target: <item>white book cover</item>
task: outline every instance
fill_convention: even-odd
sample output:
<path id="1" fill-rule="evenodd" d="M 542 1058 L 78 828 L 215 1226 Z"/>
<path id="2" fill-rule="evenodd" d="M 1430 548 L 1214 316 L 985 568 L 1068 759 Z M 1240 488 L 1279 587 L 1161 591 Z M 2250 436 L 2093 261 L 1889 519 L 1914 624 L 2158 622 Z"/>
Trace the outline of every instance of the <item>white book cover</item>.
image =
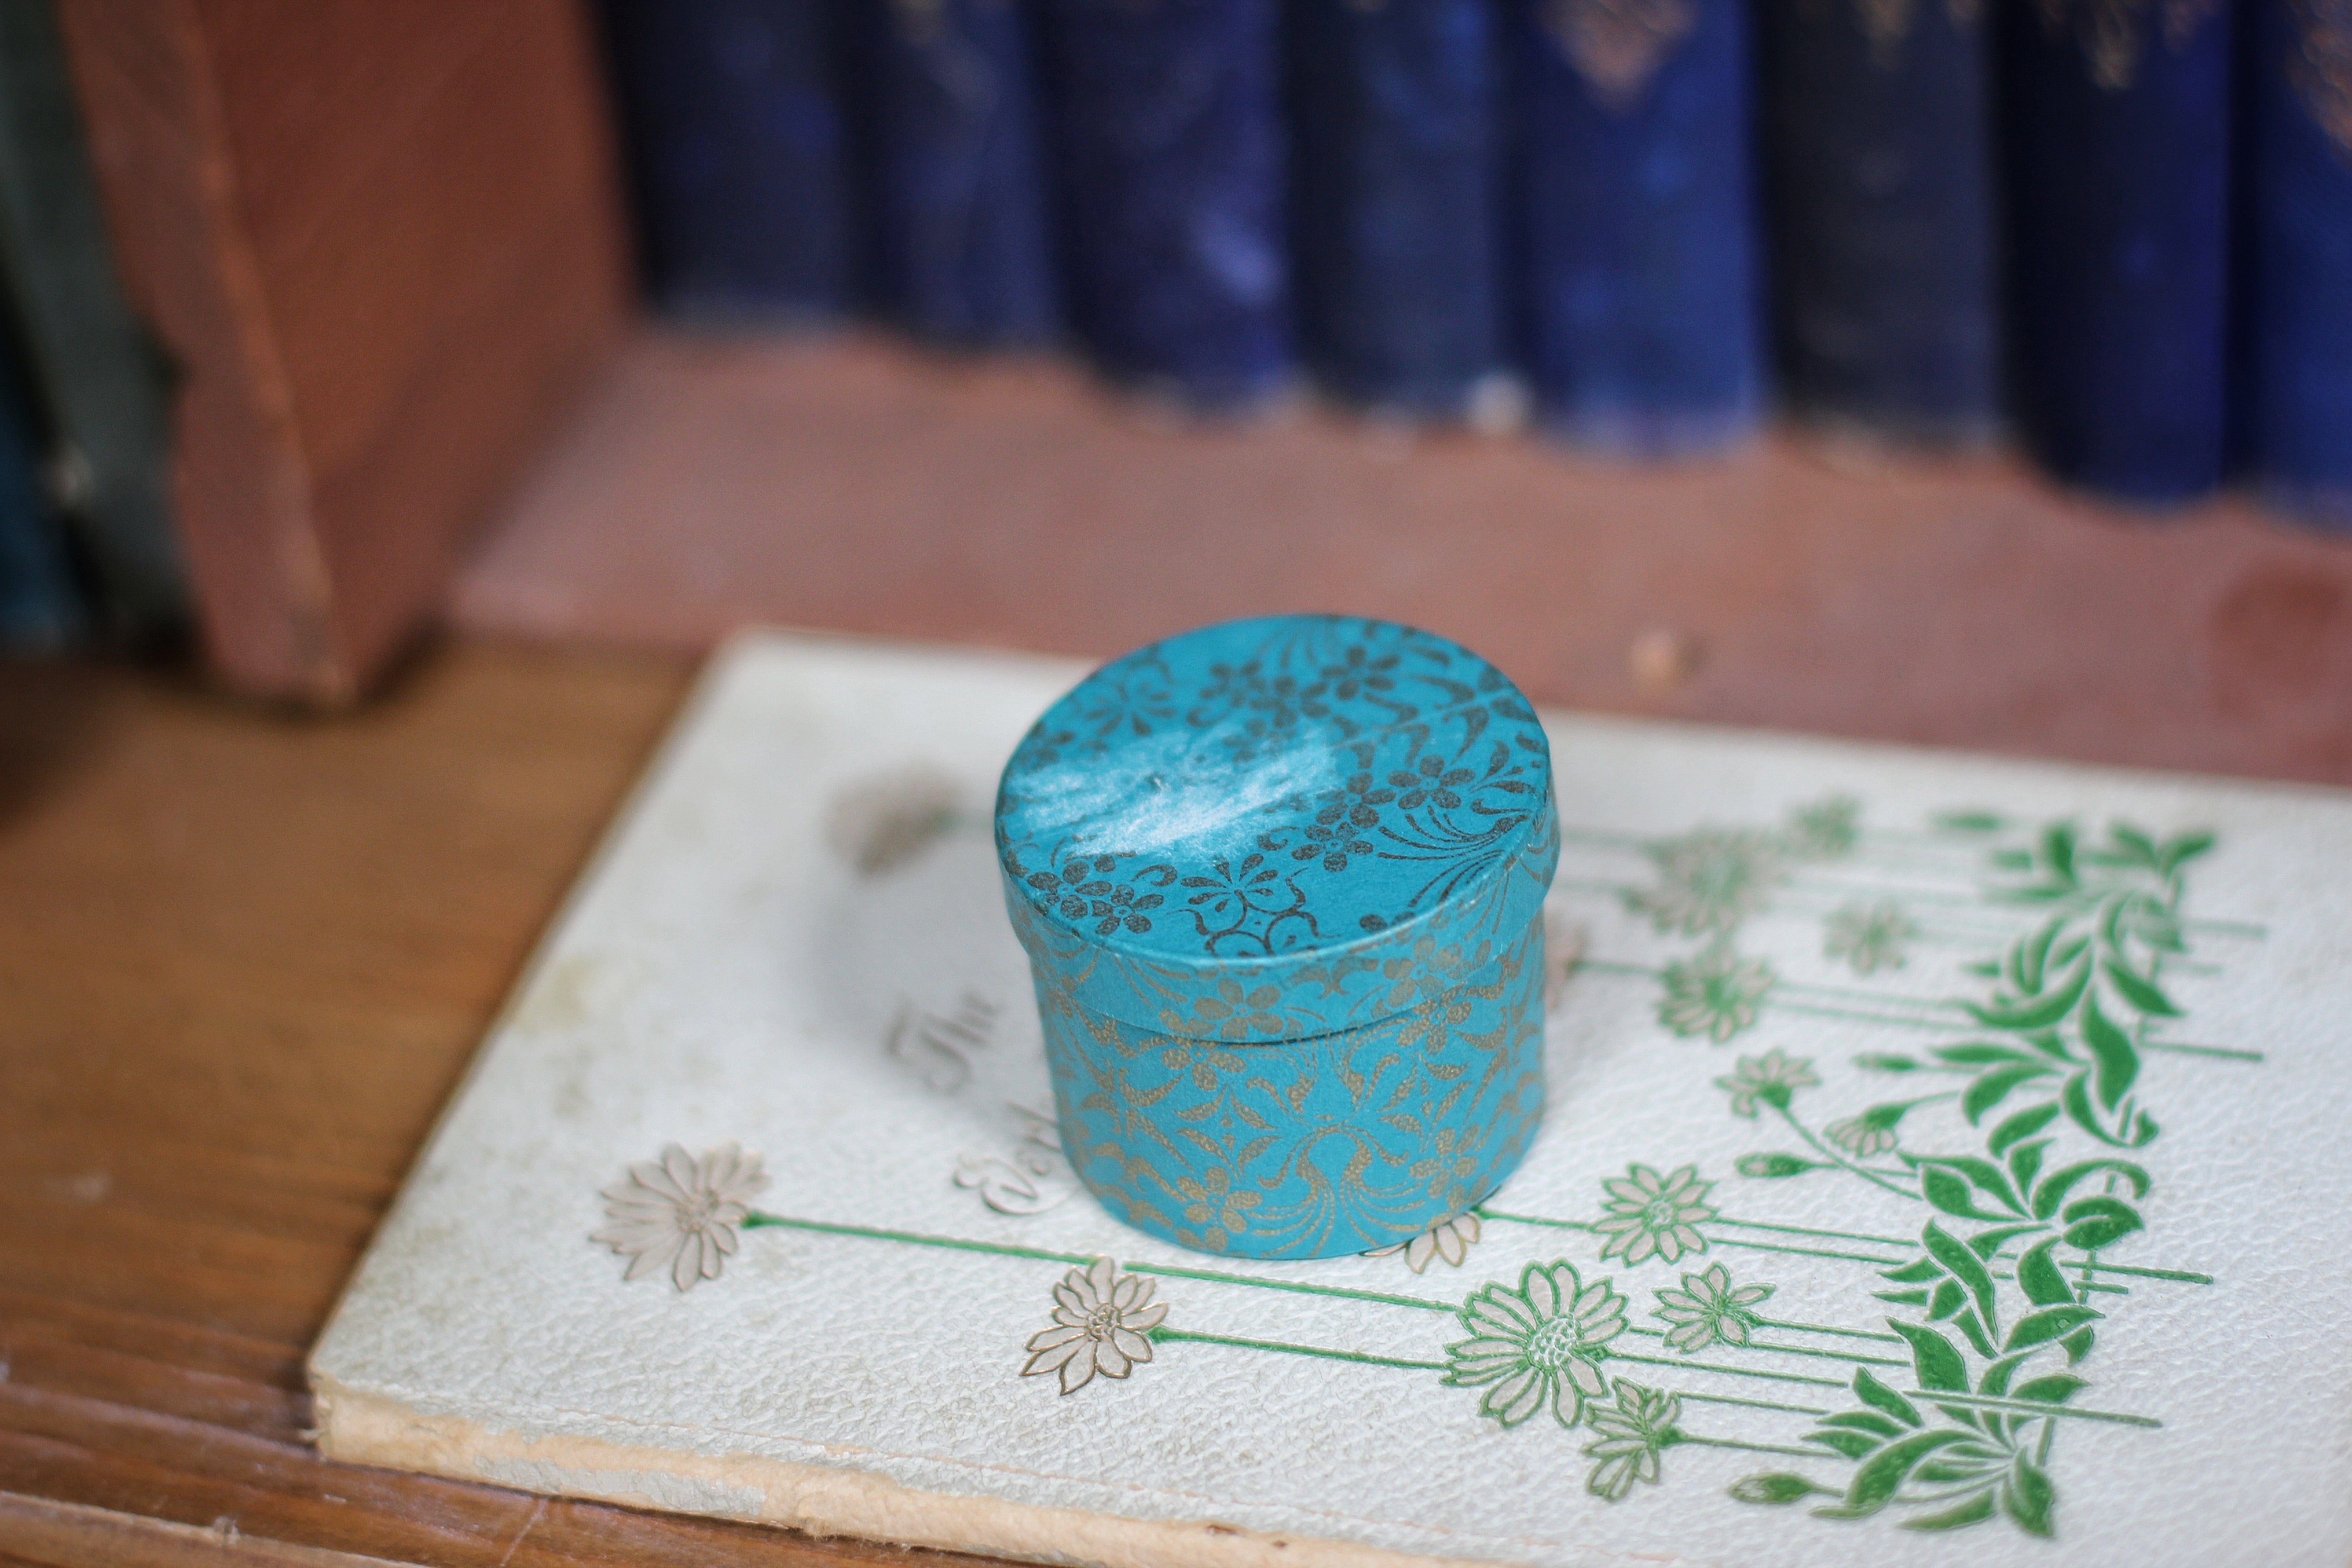
<path id="1" fill-rule="evenodd" d="M 1522 1169 L 1466 1215 L 1388 1255 L 1267 1264 L 1182 1250 L 1123 1227 L 1077 1186 L 1059 1150 L 1026 962 L 1003 913 L 989 829 L 997 772 L 1033 717 L 1084 671 L 1064 661 L 776 635 L 741 638 L 719 658 L 493 1030 L 311 1357 L 327 1455 L 551 1492 L 1047 1561 L 1096 1563 L 1968 1564 L 2345 1563 L 2352 1559 L 2352 796 L 2314 789 L 2179 778 L 1548 712 L 1565 849 L 1549 908 L 1549 1116 Z M 1236 1194 L 1202 1184 L 1203 1219 Z"/>

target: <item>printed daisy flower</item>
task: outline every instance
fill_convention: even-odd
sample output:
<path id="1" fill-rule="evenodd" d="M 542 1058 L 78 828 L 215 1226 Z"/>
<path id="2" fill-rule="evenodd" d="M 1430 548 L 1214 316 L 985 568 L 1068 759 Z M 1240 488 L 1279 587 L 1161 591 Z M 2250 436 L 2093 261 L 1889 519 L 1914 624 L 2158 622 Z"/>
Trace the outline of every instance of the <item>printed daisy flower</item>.
<path id="1" fill-rule="evenodd" d="M 1637 1163 L 1630 1166 L 1628 1177 L 1604 1180 L 1606 1216 L 1593 1227 L 1607 1237 L 1600 1257 L 1621 1256 L 1629 1266 L 1640 1264 L 1654 1254 L 1672 1263 L 1685 1253 L 1704 1253 L 1708 1244 L 1696 1226 L 1716 1217 L 1717 1213 L 1703 1201 L 1714 1184 L 1697 1179 L 1694 1165 L 1684 1165 L 1663 1179 L 1654 1169 Z"/>
<path id="2" fill-rule="evenodd" d="M 1608 1342 L 1625 1330 L 1624 1300 L 1606 1279 L 1584 1286 L 1576 1269 L 1565 1261 L 1526 1268 L 1517 1290 L 1493 1282 L 1469 1296 L 1458 1316 L 1473 1337 L 1447 1347 L 1450 1364 L 1444 1382 L 1452 1386 L 1485 1386 L 1479 1410 L 1508 1429 L 1549 1407 L 1560 1426 L 1575 1427 L 1588 1401 L 1606 1393 L 1607 1382 L 1599 1366 Z"/>
<path id="3" fill-rule="evenodd" d="M 1718 1263 L 1700 1274 L 1684 1274 L 1682 1290 L 1660 1289 L 1655 1293 L 1660 1305 L 1654 1315 L 1675 1325 L 1664 1336 L 1665 1342 L 1687 1355 L 1716 1342 L 1738 1346 L 1748 1346 L 1751 1331 L 1760 1325 L 1757 1315 L 1748 1310 L 1773 1294 L 1773 1286 L 1753 1285 L 1733 1289 L 1727 1268 Z"/>
<path id="4" fill-rule="evenodd" d="M 1621 1500 L 1637 1479 L 1655 1485 L 1661 1479 L 1660 1454 L 1664 1447 L 1685 1440 L 1678 1429 L 1679 1401 L 1676 1396 L 1620 1380 L 1616 1385 L 1617 1408 L 1595 1408 L 1589 1423 L 1601 1438 L 1583 1448 L 1586 1456 L 1599 1459 L 1588 1480 L 1588 1491 L 1611 1502 Z"/>
<path id="5" fill-rule="evenodd" d="M 1442 1258 L 1450 1266 L 1459 1267 L 1465 1260 L 1468 1248 L 1480 1239 L 1480 1220 L 1475 1213 L 1465 1212 L 1441 1222 L 1406 1242 L 1375 1249 L 1365 1256 L 1384 1257 L 1403 1253 L 1407 1266 L 1416 1274 L 1423 1272 L 1432 1260 Z"/>
<path id="6" fill-rule="evenodd" d="M 1660 1023 L 1685 1037 L 1706 1036 L 1721 1045 L 1755 1024 L 1760 1005 L 1778 979 L 1768 961 L 1741 959 L 1726 942 L 1717 941 L 1694 958 L 1669 963 L 1663 974 L 1664 992 L 1657 1008 Z"/>
<path id="7" fill-rule="evenodd" d="M 1659 873 L 1658 885 L 1625 895 L 1632 911 L 1650 917 L 1659 931 L 1696 935 L 1712 931 L 1728 933 L 1761 907 L 1769 894 L 1786 876 L 1779 848 L 1768 835 L 1704 828 L 1691 835 L 1649 846 L 1646 851 Z"/>
<path id="8" fill-rule="evenodd" d="M 1829 916 L 1824 928 L 1824 956 L 1847 961 L 1856 974 L 1866 976 L 1880 970 L 1901 968 L 1907 960 L 1904 945 L 1916 934 L 1916 926 L 1893 900 L 1884 900 L 1873 906 L 1848 904 Z"/>
<path id="9" fill-rule="evenodd" d="M 1134 1364 L 1152 1361 L 1153 1350 L 1148 1334 L 1167 1317 L 1167 1304 L 1150 1301 L 1155 1289 L 1151 1281 L 1119 1274 L 1111 1259 L 1099 1258 L 1088 1269 L 1071 1269 L 1055 1288 L 1054 1326 L 1033 1336 L 1024 1347 L 1032 1353 L 1021 1371 L 1024 1376 L 1058 1373 L 1061 1394 L 1067 1394 L 1089 1383 L 1097 1373 L 1113 1380 L 1128 1377 Z"/>
<path id="10" fill-rule="evenodd" d="M 731 1142 L 695 1159 L 677 1144 L 668 1145 L 658 1161 L 632 1165 L 627 1182 L 603 1192 L 610 1224 L 591 1238 L 632 1260 L 624 1279 L 631 1281 L 666 1269 L 679 1292 L 720 1275 L 724 1258 L 738 1250 L 740 1228 L 750 1214 L 750 1201 L 769 1184 L 759 1156 L 745 1153 Z"/>
<path id="11" fill-rule="evenodd" d="M 1745 1118 L 1757 1119 L 1759 1104 L 1786 1110 L 1796 1088 L 1820 1085 L 1820 1080 L 1810 1072 L 1810 1058 L 1788 1058 L 1776 1048 L 1758 1058 L 1741 1057 L 1734 1074 L 1715 1079 L 1717 1086 L 1731 1092 L 1731 1111 Z"/>

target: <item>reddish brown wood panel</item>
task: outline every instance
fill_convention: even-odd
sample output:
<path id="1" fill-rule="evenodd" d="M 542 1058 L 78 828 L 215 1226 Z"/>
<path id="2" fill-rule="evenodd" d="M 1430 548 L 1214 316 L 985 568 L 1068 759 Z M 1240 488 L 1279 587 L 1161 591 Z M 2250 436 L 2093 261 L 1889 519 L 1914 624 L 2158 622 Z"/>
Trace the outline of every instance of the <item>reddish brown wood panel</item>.
<path id="1" fill-rule="evenodd" d="M 625 311 L 625 270 L 609 133 L 586 23 L 575 0 L 524 0 L 492 6 L 392 6 L 363 0 L 162 0 L 136 6 L 65 0 L 60 8 L 129 289 L 181 365 L 174 496 L 213 663 L 228 681 L 253 693 L 332 701 L 349 698 L 394 657 L 443 587 L 458 549 L 615 342 Z"/>
<path id="2" fill-rule="evenodd" d="M 1488 653 L 1539 700 L 1584 707 L 2156 766 L 2352 783 L 2352 543 L 2304 532 L 2228 500 L 2172 519 L 2135 518 L 2052 490 L 2011 460 L 1865 460 L 1775 437 L 1726 460 L 1656 469 L 1600 463 L 1534 439 L 1412 438 L 1312 412 L 1255 428 L 1188 428 L 1152 420 L 1057 363 L 943 363 L 879 341 L 733 341 L 646 333 L 462 577 L 456 613 L 466 626 L 698 647 L 751 620 L 942 637 L 1108 656 L 1192 624 L 1250 613 L 1324 608 L 1415 621 Z"/>
<path id="3" fill-rule="evenodd" d="M 333 1568 L 299 1547 L 461 1568 L 541 1568 L 572 1562 L 717 1564 L 955 1563 L 952 1558 L 580 1503 L 323 1462 L 308 1445 L 302 1358 L 513 976 L 682 694 L 688 670 L 676 657 L 563 655 L 511 647 L 466 647 L 433 653 L 359 717 L 329 722 L 227 707 L 175 680 L 69 666 L 0 666 L 0 1561 L 60 1565 L 244 1562 Z"/>

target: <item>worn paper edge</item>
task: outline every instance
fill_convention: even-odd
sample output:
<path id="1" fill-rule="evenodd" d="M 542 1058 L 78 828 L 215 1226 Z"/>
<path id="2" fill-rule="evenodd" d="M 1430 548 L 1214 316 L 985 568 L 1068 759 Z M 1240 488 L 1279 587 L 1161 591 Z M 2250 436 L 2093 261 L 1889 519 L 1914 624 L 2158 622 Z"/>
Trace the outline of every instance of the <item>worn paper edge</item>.
<path id="1" fill-rule="evenodd" d="M 718 1456 L 572 1436 L 539 1436 L 454 1416 L 424 1415 L 387 1396 L 351 1389 L 313 1372 L 318 1450 L 330 1460 L 390 1468 L 653 1510 L 732 1518 L 803 1531 L 1094 1568 L 1434 1568 L 1463 1559 L 1440 1559 L 1315 1537 L 1265 1533 L 1214 1521 L 1140 1521 L 1083 1510 L 912 1489 L 887 1477 L 853 1468 L 799 1464 L 743 1453 Z M 690 1509 L 648 1493 L 643 1483 L 658 1477 L 706 1493 Z"/>

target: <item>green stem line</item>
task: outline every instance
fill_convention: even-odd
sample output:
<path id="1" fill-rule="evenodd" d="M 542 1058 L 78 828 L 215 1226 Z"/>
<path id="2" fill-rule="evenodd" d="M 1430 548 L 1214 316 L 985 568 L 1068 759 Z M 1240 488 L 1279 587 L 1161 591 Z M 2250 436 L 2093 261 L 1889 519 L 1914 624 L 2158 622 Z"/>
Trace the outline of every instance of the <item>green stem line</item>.
<path id="1" fill-rule="evenodd" d="M 1580 1222 L 1511 1213 L 1493 1209 L 1484 1205 L 1476 1205 L 1475 1211 L 1481 1217 L 1542 1227 L 1576 1230 L 1591 1232 L 1593 1227 L 1590 1222 Z"/>
<path id="2" fill-rule="evenodd" d="M 1671 1390 L 1680 1399 L 1776 1412 L 1821 1416 L 1831 1413 L 1828 1408 L 1810 1406 L 1681 1390 Z"/>
<path id="3" fill-rule="evenodd" d="M 2119 1286 L 2101 1284 L 2086 1279 L 2076 1287 L 2081 1290 L 2129 1295 L 2128 1288 Z M 2011 1273 L 1992 1272 L 1990 1277 L 1998 1281 L 2005 1282 L 2013 1281 L 2016 1277 Z M 2079 1264 L 2060 1266 L 2080 1268 Z"/>
<path id="4" fill-rule="evenodd" d="M 1768 995 L 1763 1005 L 1776 1010 L 1841 1020 L 1864 1023 L 1894 1028 L 1912 1028 L 1949 1032 L 1981 1033 L 1981 1026 L 1976 1024 L 1920 1017 L 1908 1017 L 1822 1006 L 1804 1003 L 1777 1000 Z"/>
<path id="5" fill-rule="evenodd" d="M 1217 1283 L 1240 1284 L 1257 1288 L 1402 1306 L 1448 1315 L 1459 1313 L 1460 1304 L 1389 1293 L 1234 1275 L 1168 1265 L 1129 1263 L 1122 1265 L 1129 1272 Z"/>
<path id="6" fill-rule="evenodd" d="M 1914 1364 L 1908 1358 L 1898 1359 L 1819 1349 L 1752 1342 L 1746 1348 L 1760 1352 L 1836 1360 L 1857 1364 L 1905 1367 Z"/>
<path id="7" fill-rule="evenodd" d="M 1751 1443 L 1736 1440 L 1698 1436 L 1685 1433 L 1678 1433 L 1680 1442 L 1698 1446 L 1811 1459 L 1823 1459 L 1831 1457 L 1819 1450 L 1810 1450 L 1789 1447 Z"/>
<path id="8" fill-rule="evenodd" d="M 1759 1326 L 1790 1331 L 1800 1331 L 1848 1337 L 1899 1344 L 1905 1342 L 1899 1336 L 1874 1331 L 1762 1319 L 1758 1319 Z"/>
<path id="9" fill-rule="evenodd" d="M 1856 1363 L 1902 1367 L 1909 1367 L 1914 1363 L 1908 1359 L 1892 1359 L 1833 1351 L 1750 1342 L 1744 1349 L 1755 1351 L 1836 1360 Z M 1664 1340 L 1668 1331 L 1629 1324 L 1626 1331 L 1647 1338 Z M 1682 1364 L 1703 1367 L 1712 1363 L 1687 1362 Z M 1874 1336 L 1868 1337 L 1890 1339 L 1894 1336 Z"/>
<path id="10" fill-rule="evenodd" d="M 1446 1372 L 1448 1363 L 1378 1355 L 1357 1352 L 1173 1329 L 1162 1326 L 1150 1331 L 1149 1338 L 1157 1342 L 1195 1342 L 1290 1354 L 1357 1363 L 1410 1370 Z"/>
<path id="11" fill-rule="evenodd" d="M 1964 1004 L 1948 998 L 1930 998 L 1844 987 L 1812 984 L 1784 980 L 1778 983 L 1779 990 L 1840 998 L 1884 1005 L 1913 1007 L 1927 1010 L 1958 1010 L 1963 1008 Z"/>
<path id="12" fill-rule="evenodd" d="M 1678 1369 L 1685 1372 L 1806 1384 L 1843 1390 L 1849 1385 L 1844 1382 L 1797 1374 L 1680 1360 L 1673 1360 L 1612 1352 L 1609 1360 Z"/>
<path id="13" fill-rule="evenodd" d="M 1797 1120 L 1787 1106 L 1775 1107 L 1778 1113 L 1811 1147 L 1835 1164 L 1897 1195 L 1917 1202 L 1918 1194 L 1854 1163 L 1830 1148 Z"/>
<path id="14" fill-rule="evenodd" d="M 1912 1388 L 1900 1391 L 1907 1397 L 1929 1404 L 1954 1405 L 2022 1414 L 2044 1417 L 2082 1419 L 2159 1429 L 2164 1424 L 2157 1418 L 2129 1414 L 2070 1408 L 2041 1403 L 1951 1392 Z"/>
<path id="15" fill-rule="evenodd" d="M 1736 1237 L 1717 1237 L 1714 1240 L 1720 1245 L 1787 1255 L 1859 1262 L 1884 1268 L 1898 1267 L 1911 1260 L 1904 1258 L 1888 1258 L 1747 1240 Z"/>
<path id="16" fill-rule="evenodd" d="M 1580 973 L 1589 970 L 1600 973 L 1655 979 L 1661 978 L 1664 973 L 1660 968 L 1580 956 L 1573 966 L 1573 972 Z"/>
<path id="17" fill-rule="evenodd" d="M 2265 1060 L 2264 1053 L 2257 1051 L 2182 1043 L 2149 1040 L 2138 1042 L 2143 1049 L 2259 1064 Z"/>
<path id="18" fill-rule="evenodd" d="M 2235 936 L 2252 941 L 2267 940 L 2267 927 L 2261 923 L 2212 919 L 2182 919 L 2180 924 L 2185 928 L 2211 931 L 2217 934 Z"/>
<path id="19" fill-rule="evenodd" d="M 1091 1256 L 877 1227 L 811 1220 L 755 1211 L 745 1218 L 744 1228 L 783 1227 L 828 1234 L 1086 1267 L 1097 1260 Z M 1174 1266 L 1128 1261 L 1120 1266 L 1128 1272 L 1401 1306 L 1451 1315 L 1459 1311 L 1457 1304 L 1381 1292 L 1231 1274 Z"/>
<path id="20" fill-rule="evenodd" d="M 1915 1245 L 1916 1238 L 1904 1238 L 1769 1223 L 1744 1221 L 1718 1216 L 1706 1224 L 1770 1231 L 1778 1233 L 1815 1237 L 1823 1238 L 1906 1247 Z"/>
<path id="21" fill-rule="evenodd" d="M 2209 1286 L 2215 1282 L 2212 1276 L 2197 1272 L 2123 1266 L 2095 1262 L 2087 1258 L 2062 1264 L 2061 1267 L 2080 1269 L 2086 1273 L 2110 1273 Z"/>

